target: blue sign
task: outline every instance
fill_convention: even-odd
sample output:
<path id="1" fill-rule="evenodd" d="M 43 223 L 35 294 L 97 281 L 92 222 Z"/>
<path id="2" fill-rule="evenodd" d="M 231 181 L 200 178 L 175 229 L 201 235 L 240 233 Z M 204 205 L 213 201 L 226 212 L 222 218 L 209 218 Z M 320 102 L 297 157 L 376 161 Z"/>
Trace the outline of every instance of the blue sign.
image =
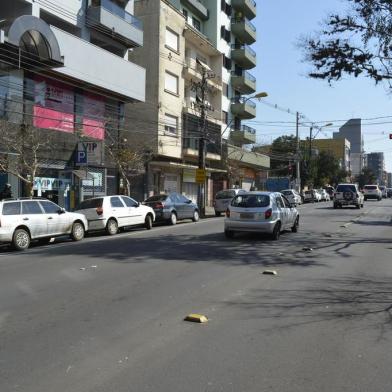
<path id="1" fill-rule="evenodd" d="M 76 150 L 76 156 L 75 163 L 78 165 L 86 165 L 87 163 L 87 151 L 85 150 L 81 150 L 83 151 L 78 150 L 77 152 Z"/>

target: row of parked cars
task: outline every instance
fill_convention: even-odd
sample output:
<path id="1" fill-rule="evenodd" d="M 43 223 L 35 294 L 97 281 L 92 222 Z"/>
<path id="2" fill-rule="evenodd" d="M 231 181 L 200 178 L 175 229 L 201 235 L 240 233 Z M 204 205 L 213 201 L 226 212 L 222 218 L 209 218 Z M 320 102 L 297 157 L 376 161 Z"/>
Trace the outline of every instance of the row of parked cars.
<path id="1" fill-rule="evenodd" d="M 196 204 L 181 194 L 173 193 L 149 197 L 143 204 L 127 196 L 117 195 L 91 198 L 84 201 L 79 205 L 75 212 L 69 212 L 51 201 L 41 198 L 30 198 L 8 199 L 0 201 L 0 243 L 10 243 L 17 250 L 24 250 L 28 248 L 32 240 L 36 240 L 42 244 L 48 243 L 54 237 L 69 235 L 75 242 L 83 239 L 87 231 L 99 231 L 105 230 L 109 235 L 113 235 L 127 227 L 134 226 L 143 226 L 150 231 L 154 222 L 165 222 L 175 225 L 179 219 L 191 219 L 196 223 L 199 219 L 199 210 Z"/>

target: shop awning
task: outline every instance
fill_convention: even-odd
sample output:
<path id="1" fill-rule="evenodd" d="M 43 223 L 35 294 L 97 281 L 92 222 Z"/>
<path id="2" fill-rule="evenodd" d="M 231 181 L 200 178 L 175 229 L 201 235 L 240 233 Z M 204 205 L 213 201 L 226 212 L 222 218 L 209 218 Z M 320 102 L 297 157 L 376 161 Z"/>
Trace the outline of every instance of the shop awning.
<path id="1" fill-rule="evenodd" d="M 73 170 L 72 173 L 79 178 L 83 180 L 94 180 L 95 177 L 90 173 L 85 171 L 86 170 Z"/>
<path id="2" fill-rule="evenodd" d="M 198 169 L 198 166 L 194 165 L 186 164 L 185 163 L 158 161 L 154 161 L 150 163 L 152 166 L 169 167 L 175 168 L 194 169 L 194 170 Z M 223 173 L 227 173 L 227 170 L 220 169 L 208 167 L 207 166 L 206 171 L 211 172 Z"/>

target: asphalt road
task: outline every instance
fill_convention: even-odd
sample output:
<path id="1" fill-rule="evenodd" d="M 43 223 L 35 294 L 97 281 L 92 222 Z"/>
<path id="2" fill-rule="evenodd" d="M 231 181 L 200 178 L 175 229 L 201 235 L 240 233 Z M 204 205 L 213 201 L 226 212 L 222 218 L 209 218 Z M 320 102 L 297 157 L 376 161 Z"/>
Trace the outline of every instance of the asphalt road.
<path id="1" fill-rule="evenodd" d="M 134 230 L 114 237 L 96 236 L 79 243 L 59 242 L 43 247 L 34 247 L 22 254 L 0 250 L 0 391 L 53 392 L 240 392 L 338 392 L 343 391 L 390 392 L 392 383 L 392 328 L 392 199 L 379 202 L 366 202 L 364 210 L 350 209 L 335 210 L 325 203 L 301 206 L 301 227 L 299 233 L 285 233 L 277 243 L 254 235 L 242 235 L 227 241 L 223 235 L 223 218 L 212 218 L 196 223 L 181 223 L 174 227 L 160 226 L 150 231 Z M 182 319 L 191 312 L 207 314 L 208 324 L 187 323 Z M 264 269 L 277 269 L 278 276 L 262 275 Z M 313 252 L 303 251 L 303 247 L 313 247 Z"/>

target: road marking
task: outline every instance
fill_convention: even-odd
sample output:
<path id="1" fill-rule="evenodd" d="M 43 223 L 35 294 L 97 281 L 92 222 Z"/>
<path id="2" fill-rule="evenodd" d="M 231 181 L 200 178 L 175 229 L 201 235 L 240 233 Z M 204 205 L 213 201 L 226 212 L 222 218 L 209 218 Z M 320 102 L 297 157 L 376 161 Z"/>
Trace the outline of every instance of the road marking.
<path id="1" fill-rule="evenodd" d="M 275 270 L 264 270 L 262 273 L 262 274 L 267 275 L 275 275 L 275 276 L 277 275 L 277 271 Z"/>

